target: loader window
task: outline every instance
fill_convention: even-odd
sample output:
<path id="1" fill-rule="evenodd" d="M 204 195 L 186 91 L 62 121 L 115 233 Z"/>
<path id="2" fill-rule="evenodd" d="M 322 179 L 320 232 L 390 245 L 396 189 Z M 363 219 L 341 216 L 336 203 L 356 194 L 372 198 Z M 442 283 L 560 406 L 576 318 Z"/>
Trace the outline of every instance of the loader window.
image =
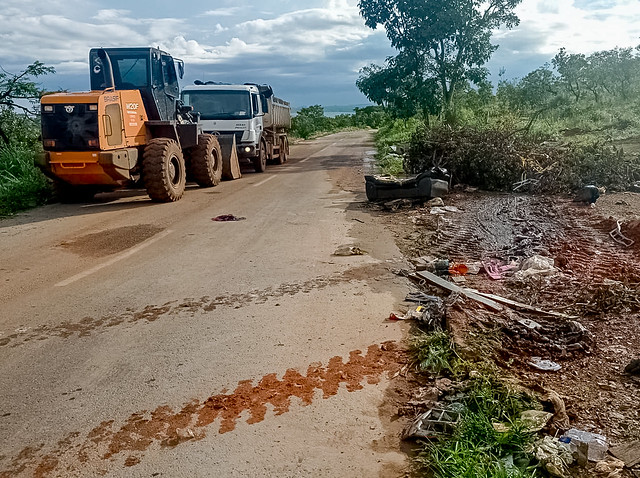
<path id="1" fill-rule="evenodd" d="M 135 89 L 148 86 L 147 73 L 147 61 L 143 58 L 116 58 L 114 62 L 112 58 L 114 65 L 114 77 L 117 89 Z"/>
<path id="2" fill-rule="evenodd" d="M 178 81 L 174 61 L 172 57 L 166 55 L 162 55 L 162 67 L 164 74 L 164 80 L 165 92 L 177 98 L 179 92 Z"/>

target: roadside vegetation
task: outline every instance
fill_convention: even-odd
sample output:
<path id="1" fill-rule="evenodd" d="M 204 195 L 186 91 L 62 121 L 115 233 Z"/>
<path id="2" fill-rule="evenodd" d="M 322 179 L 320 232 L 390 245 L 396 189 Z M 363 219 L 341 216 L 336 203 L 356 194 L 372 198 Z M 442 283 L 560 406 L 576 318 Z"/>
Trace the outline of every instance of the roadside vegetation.
<path id="1" fill-rule="evenodd" d="M 385 107 L 390 121 L 379 129 L 377 140 L 380 168 L 388 174 L 416 174 L 436 166 L 448 168 L 454 182 L 491 190 L 511 190 L 514 183 L 528 178 L 539 191 L 567 193 L 590 183 L 612 190 L 627 190 L 640 178 L 640 47 L 617 48 L 588 54 L 570 53 L 562 47 L 550 62 L 537 68 L 522 78 L 506 80 L 503 71 L 497 86 L 490 83 L 484 65 L 496 47 L 491 45 L 489 29 L 498 24 L 509 27 L 518 23 L 511 11 L 520 1 L 494 1 L 493 20 L 483 23 L 488 16 L 477 7 L 455 19 L 459 24 L 439 23 L 440 7 L 444 13 L 449 2 L 425 2 L 412 7 L 394 1 L 376 2 L 362 0 L 360 4 L 361 13 L 371 28 L 383 25 L 392 44 L 400 52 L 381 66 L 371 65 L 361 70 L 357 86 L 372 101 Z M 428 38 L 402 29 L 395 22 L 408 16 L 415 19 L 415 28 L 426 27 L 420 22 L 431 21 Z M 404 145 L 398 156 L 397 145 Z M 474 25 L 474 32 L 464 31 Z"/>
<path id="2" fill-rule="evenodd" d="M 451 435 L 432 440 L 419 442 L 413 461 L 416 475 L 440 477 L 499 478 L 505 477 L 520 478 L 540 476 L 538 463 L 533 454 L 533 444 L 537 437 L 520 418 L 523 411 L 541 409 L 540 404 L 532 397 L 499 378 L 494 365 L 488 360 L 477 362 L 466 361 L 459 357 L 447 332 L 438 329 L 426 332 L 418 329 L 409 341 L 409 349 L 416 373 L 426 381 L 430 378 L 450 378 L 458 384 L 456 392 L 451 394 L 448 407 L 459 419 Z"/>
<path id="3" fill-rule="evenodd" d="M 309 139 L 318 136 L 337 132 L 352 129 L 378 128 L 383 125 L 388 121 L 388 114 L 384 107 L 376 106 L 370 106 L 362 108 L 355 108 L 354 114 L 341 114 L 334 117 L 325 116 L 324 108 L 320 105 L 314 105 L 300 109 L 292 119 L 292 126 L 290 132 L 290 136 L 296 138 Z"/>
<path id="4" fill-rule="evenodd" d="M 12 214 L 18 211 L 44 204 L 51 196 L 49 183 L 43 174 L 34 165 L 35 155 L 41 151 L 39 136 L 40 125 L 37 116 L 37 102 L 42 92 L 34 81 L 37 77 L 54 72 L 52 68 L 44 66 L 41 62 L 35 62 L 17 75 L 0 70 L 0 217 Z"/>
<path id="5" fill-rule="evenodd" d="M 448 170 L 453 185 L 466 185 L 493 191 L 529 191 L 566 194 L 590 184 L 616 192 L 640 186 L 640 45 L 585 54 L 571 53 L 562 47 L 548 64 L 542 65 L 521 78 L 508 80 L 503 71 L 497 84 L 491 84 L 485 65 L 497 47 L 491 43 L 491 33 L 499 28 L 513 28 L 519 21 L 513 10 L 522 0 L 498 0 L 490 2 L 464 2 L 465 9 L 455 0 L 408 2 L 393 0 L 360 0 L 358 5 L 365 22 L 372 29 L 383 28 L 397 55 L 387 59 L 383 65 L 370 64 L 362 69 L 356 85 L 368 99 L 384 108 L 388 116 L 386 123 L 378 128 L 376 139 L 380 172 L 393 175 L 418 174 L 436 167 Z M 534 455 L 536 433 L 522 421 L 522 411 L 541 409 L 535 399 L 517 388 L 482 349 L 483 362 L 462 361 L 445 331 L 422 331 L 415 327 L 409 340 L 415 373 L 428 385 L 444 378 L 452 379 L 453 388 L 443 400 L 459 413 L 456 427 L 441 438 L 418 442 L 413 459 L 416 475 L 438 478 L 492 478 L 549 476 Z"/>

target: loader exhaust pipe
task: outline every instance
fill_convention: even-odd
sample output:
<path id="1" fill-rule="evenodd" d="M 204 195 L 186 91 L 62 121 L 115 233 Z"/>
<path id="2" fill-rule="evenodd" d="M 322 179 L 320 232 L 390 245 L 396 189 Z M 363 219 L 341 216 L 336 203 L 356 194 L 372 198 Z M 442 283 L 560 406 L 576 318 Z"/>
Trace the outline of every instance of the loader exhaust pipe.
<path id="1" fill-rule="evenodd" d="M 105 49 L 100 48 L 97 52 L 97 54 L 103 65 L 104 71 L 104 77 L 106 85 L 105 89 L 110 88 L 115 88 L 115 84 L 112 63 L 108 54 Z"/>

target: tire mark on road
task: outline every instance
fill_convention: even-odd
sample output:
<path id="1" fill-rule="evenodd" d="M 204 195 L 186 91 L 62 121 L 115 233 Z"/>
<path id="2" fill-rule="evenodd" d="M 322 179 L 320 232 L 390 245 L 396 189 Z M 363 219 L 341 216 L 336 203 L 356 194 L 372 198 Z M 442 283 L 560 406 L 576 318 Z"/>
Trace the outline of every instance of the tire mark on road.
<path id="1" fill-rule="evenodd" d="M 352 351 L 346 363 L 341 356 L 335 356 L 324 366 L 320 363 L 310 364 L 305 376 L 295 369 L 288 369 L 279 380 L 276 374 L 265 375 L 255 385 L 253 380 L 240 381 L 232 393 L 223 392 L 201 401 L 195 399 L 176 411 L 165 404 L 150 412 L 142 411 L 132 414 L 119 425 L 113 420 L 104 421 L 94 428 L 82 440 L 77 433 L 69 435 L 50 451 L 45 452 L 45 446 L 25 447 L 10 463 L 9 467 L 0 473 L 0 478 L 7 478 L 33 470 L 34 476 L 45 477 L 54 473 L 81 474 L 83 465 L 107 460 L 113 461 L 115 457 L 124 457 L 123 466 L 130 467 L 140 463 L 145 451 L 154 444 L 167 448 L 173 448 L 185 442 L 202 440 L 213 423 L 219 422 L 218 434 L 227 433 L 235 430 L 236 422 L 245 411 L 249 413 L 248 424 L 255 424 L 264 421 L 270 404 L 276 417 L 290 411 L 292 397 L 297 397 L 305 407 L 321 395 L 324 400 L 336 395 L 343 384 L 349 393 L 364 389 L 364 382 L 371 385 L 377 384 L 383 375 L 396 373 L 406 361 L 405 353 L 393 342 L 386 342 L 380 345 L 370 345 L 365 355 L 359 350 Z"/>
<path id="2" fill-rule="evenodd" d="M 299 293 L 305 293 L 354 280 L 374 279 L 389 272 L 386 269 L 370 265 L 351 269 L 330 277 L 317 277 L 301 283 L 288 283 L 260 290 L 254 290 L 247 293 L 213 297 L 190 298 L 167 302 L 161 305 L 148 305 L 140 309 L 129 309 L 122 313 L 95 317 L 88 316 L 76 321 L 66 321 L 53 325 L 43 325 L 33 328 L 21 328 L 0 339 L 0 346 L 18 347 L 30 342 L 46 340 L 55 337 L 61 338 L 82 337 L 90 336 L 94 332 L 102 333 L 110 328 L 124 324 L 134 324 L 142 321 L 148 323 L 168 317 L 174 317 L 181 314 L 191 314 L 192 317 L 199 313 L 209 313 L 220 307 L 240 308 L 255 304 L 264 304 L 270 299 L 275 299 L 287 296 L 294 296 Z"/>

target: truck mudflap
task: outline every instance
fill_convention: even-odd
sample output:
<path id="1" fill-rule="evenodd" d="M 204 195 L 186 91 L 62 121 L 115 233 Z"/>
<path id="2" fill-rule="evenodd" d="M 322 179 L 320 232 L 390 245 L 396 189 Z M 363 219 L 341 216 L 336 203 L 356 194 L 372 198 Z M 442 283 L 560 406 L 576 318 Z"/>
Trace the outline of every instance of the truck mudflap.
<path id="1" fill-rule="evenodd" d="M 131 172 L 138 160 L 138 152 L 135 147 L 105 152 L 94 151 L 76 152 L 46 152 L 36 159 L 36 164 L 49 178 L 61 180 L 72 185 L 120 186 L 132 179 Z"/>

